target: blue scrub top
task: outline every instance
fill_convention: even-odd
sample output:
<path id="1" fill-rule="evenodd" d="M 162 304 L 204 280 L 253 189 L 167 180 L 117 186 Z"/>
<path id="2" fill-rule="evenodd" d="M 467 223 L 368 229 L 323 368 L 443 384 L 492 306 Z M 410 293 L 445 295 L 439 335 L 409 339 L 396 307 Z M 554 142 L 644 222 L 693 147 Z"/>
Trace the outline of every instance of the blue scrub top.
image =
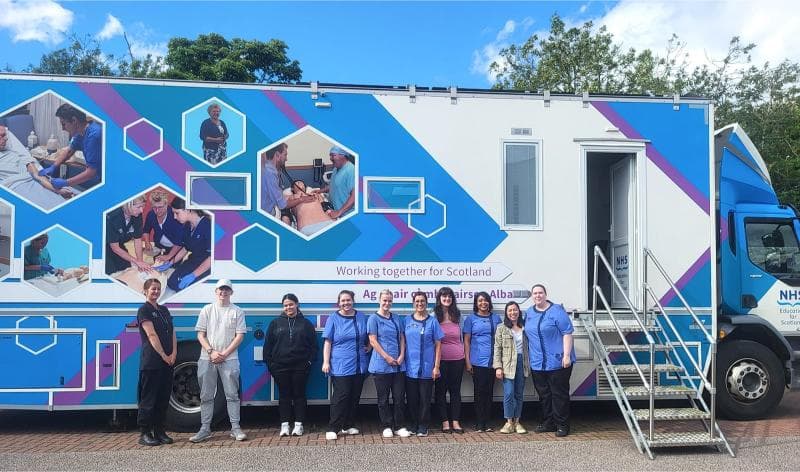
<path id="1" fill-rule="evenodd" d="M 562 369 L 563 347 L 563 335 L 574 333 L 574 328 L 570 319 L 562 305 L 553 304 L 543 312 L 537 310 L 532 306 L 525 311 L 525 324 L 524 331 L 528 339 L 529 353 L 531 369 L 535 371 L 549 371 Z M 575 351 L 573 347 L 570 357 L 573 364 L 576 360 Z"/>
<path id="2" fill-rule="evenodd" d="M 423 321 L 414 320 L 413 315 L 405 316 L 404 329 L 406 344 L 406 354 L 405 358 L 406 376 L 415 379 L 432 379 L 432 371 L 435 359 L 435 342 L 443 340 L 444 334 L 436 318 L 430 315 Z"/>
<path id="3" fill-rule="evenodd" d="M 148 234 L 153 230 L 153 243 L 160 246 L 163 235 L 174 245 L 180 245 L 183 239 L 184 233 L 184 227 L 175 219 L 173 211 L 171 207 L 167 207 L 167 213 L 164 221 L 163 226 L 158 224 L 158 219 L 154 211 L 150 210 L 146 217 L 143 230 L 143 234 Z"/>
<path id="4" fill-rule="evenodd" d="M 203 216 L 199 221 L 193 231 L 188 223 L 184 227 L 184 234 L 181 246 L 191 253 L 186 262 L 191 263 L 195 262 L 200 263 L 211 256 L 211 224 L 208 217 Z"/>
<path id="5" fill-rule="evenodd" d="M 496 328 L 502 321 L 499 316 L 493 313 L 486 316 L 482 316 L 476 313 L 471 314 L 465 318 L 462 330 L 464 334 L 470 334 L 470 361 L 473 366 L 486 367 L 491 367 L 492 365 L 494 342 L 494 336 Z"/>
<path id="6" fill-rule="evenodd" d="M 353 317 L 343 316 L 337 311 L 328 317 L 323 333 L 323 338 L 331 342 L 331 354 L 330 359 L 331 369 L 330 373 L 334 376 L 344 376 L 368 373 L 369 357 L 370 353 L 363 348 L 369 345 L 367 333 L 367 316 L 356 311 Z"/>
<path id="7" fill-rule="evenodd" d="M 333 170 L 330 185 L 330 200 L 335 210 L 340 210 L 351 194 L 354 190 L 355 180 L 355 170 L 354 166 L 351 162 L 347 161 L 341 168 Z M 355 204 L 348 211 L 353 211 Z"/>
<path id="8" fill-rule="evenodd" d="M 369 317 L 367 325 L 367 333 L 370 335 L 376 335 L 378 342 L 384 351 L 390 356 L 394 358 L 398 357 L 400 353 L 400 340 L 403 333 L 403 328 L 402 323 L 398 316 L 390 313 L 389 318 L 385 318 L 376 312 Z M 378 352 L 373 349 L 369 364 L 369 372 L 375 374 L 385 374 L 405 371 L 405 363 L 399 366 L 390 366 Z"/>
<path id="9" fill-rule="evenodd" d="M 84 186 L 95 185 L 101 181 L 102 171 L 102 128 L 99 123 L 92 121 L 87 127 L 84 135 L 76 135 L 72 137 L 69 144 L 70 148 L 76 151 L 81 150 L 87 165 L 96 171 L 95 177 L 83 183 Z"/>

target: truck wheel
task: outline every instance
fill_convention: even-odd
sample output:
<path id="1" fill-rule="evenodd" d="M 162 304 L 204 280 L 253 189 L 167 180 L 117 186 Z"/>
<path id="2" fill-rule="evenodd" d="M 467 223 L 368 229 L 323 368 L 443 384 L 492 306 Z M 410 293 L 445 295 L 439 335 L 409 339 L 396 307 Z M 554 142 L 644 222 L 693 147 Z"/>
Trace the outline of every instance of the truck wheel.
<path id="1" fill-rule="evenodd" d="M 773 352 L 761 344 L 745 340 L 737 340 L 722 343 L 719 347 L 717 361 L 717 404 L 720 414 L 728 418 L 738 420 L 751 420 L 765 417 L 780 403 L 785 389 L 783 370 L 779 360 Z"/>
<path id="2" fill-rule="evenodd" d="M 168 430 L 180 432 L 193 432 L 199 429 L 201 423 L 200 416 L 200 389 L 197 376 L 197 363 L 200 353 L 200 347 L 199 343 L 178 344 L 178 353 L 174 369 L 172 391 L 166 416 L 165 422 Z M 217 390 L 214 401 L 214 424 L 227 418 L 226 401 L 222 384 L 218 381 Z"/>

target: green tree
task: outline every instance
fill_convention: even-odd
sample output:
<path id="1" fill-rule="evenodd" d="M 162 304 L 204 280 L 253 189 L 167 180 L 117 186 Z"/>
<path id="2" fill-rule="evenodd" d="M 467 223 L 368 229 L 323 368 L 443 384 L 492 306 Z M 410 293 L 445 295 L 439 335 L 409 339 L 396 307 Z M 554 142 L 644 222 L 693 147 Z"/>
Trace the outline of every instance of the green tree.
<path id="1" fill-rule="evenodd" d="M 229 41 L 219 34 L 214 33 L 206 35 L 201 35 L 195 40 L 180 37 L 171 39 L 168 44 L 168 51 L 165 61 L 167 68 L 163 73 L 164 77 L 191 80 L 214 81 L 271 83 L 277 82 L 290 83 L 300 81 L 302 74 L 298 61 L 290 59 L 287 55 L 288 46 L 283 41 L 272 39 L 266 42 L 236 38 Z"/>
<path id="2" fill-rule="evenodd" d="M 70 38 L 70 46 L 42 55 L 37 66 L 29 65 L 28 71 L 35 73 L 65 75 L 108 76 L 114 75 L 113 56 L 104 54 L 95 40 L 89 35 L 81 38 L 74 34 Z"/>

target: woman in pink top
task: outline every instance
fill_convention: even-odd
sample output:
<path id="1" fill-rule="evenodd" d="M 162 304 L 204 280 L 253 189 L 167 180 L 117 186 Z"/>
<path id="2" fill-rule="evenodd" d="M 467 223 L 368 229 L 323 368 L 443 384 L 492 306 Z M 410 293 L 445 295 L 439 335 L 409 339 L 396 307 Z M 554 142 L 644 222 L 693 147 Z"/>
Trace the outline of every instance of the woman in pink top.
<path id="1" fill-rule="evenodd" d="M 463 430 L 460 424 L 461 395 L 461 385 L 465 362 L 465 356 L 461 333 L 460 322 L 461 314 L 456 304 L 453 290 L 448 287 L 442 287 L 437 293 L 434 312 L 444 334 L 441 344 L 441 351 L 440 376 L 435 382 L 435 403 L 437 411 L 442 422 L 442 432 L 451 433 L 463 434 Z M 449 405 L 446 400 L 448 391 L 450 396 Z"/>

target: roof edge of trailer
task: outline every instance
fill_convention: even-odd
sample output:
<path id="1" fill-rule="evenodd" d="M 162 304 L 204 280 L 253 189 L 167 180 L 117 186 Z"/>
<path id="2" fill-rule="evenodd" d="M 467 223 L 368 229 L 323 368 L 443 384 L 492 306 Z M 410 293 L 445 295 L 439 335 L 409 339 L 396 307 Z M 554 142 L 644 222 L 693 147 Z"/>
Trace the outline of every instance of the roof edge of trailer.
<path id="1" fill-rule="evenodd" d="M 167 85 L 188 87 L 257 89 L 266 90 L 308 91 L 309 93 L 323 95 L 327 92 L 352 93 L 361 93 L 368 92 L 380 95 L 436 96 L 448 96 L 452 98 L 465 97 L 524 98 L 544 100 L 618 100 L 668 102 L 712 103 L 711 98 L 689 95 L 666 95 L 662 96 L 626 94 L 592 94 L 585 92 L 572 94 L 552 92 L 548 90 L 531 91 L 449 87 L 423 86 L 413 84 L 401 85 L 379 85 L 328 83 L 315 81 L 293 83 L 246 83 L 215 81 L 197 81 L 173 79 L 161 79 L 105 76 L 59 75 L 14 72 L 0 72 L 0 80 L 30 80 L 62 82 L 109 83 L 150 85 L 159 86 Z"/>

